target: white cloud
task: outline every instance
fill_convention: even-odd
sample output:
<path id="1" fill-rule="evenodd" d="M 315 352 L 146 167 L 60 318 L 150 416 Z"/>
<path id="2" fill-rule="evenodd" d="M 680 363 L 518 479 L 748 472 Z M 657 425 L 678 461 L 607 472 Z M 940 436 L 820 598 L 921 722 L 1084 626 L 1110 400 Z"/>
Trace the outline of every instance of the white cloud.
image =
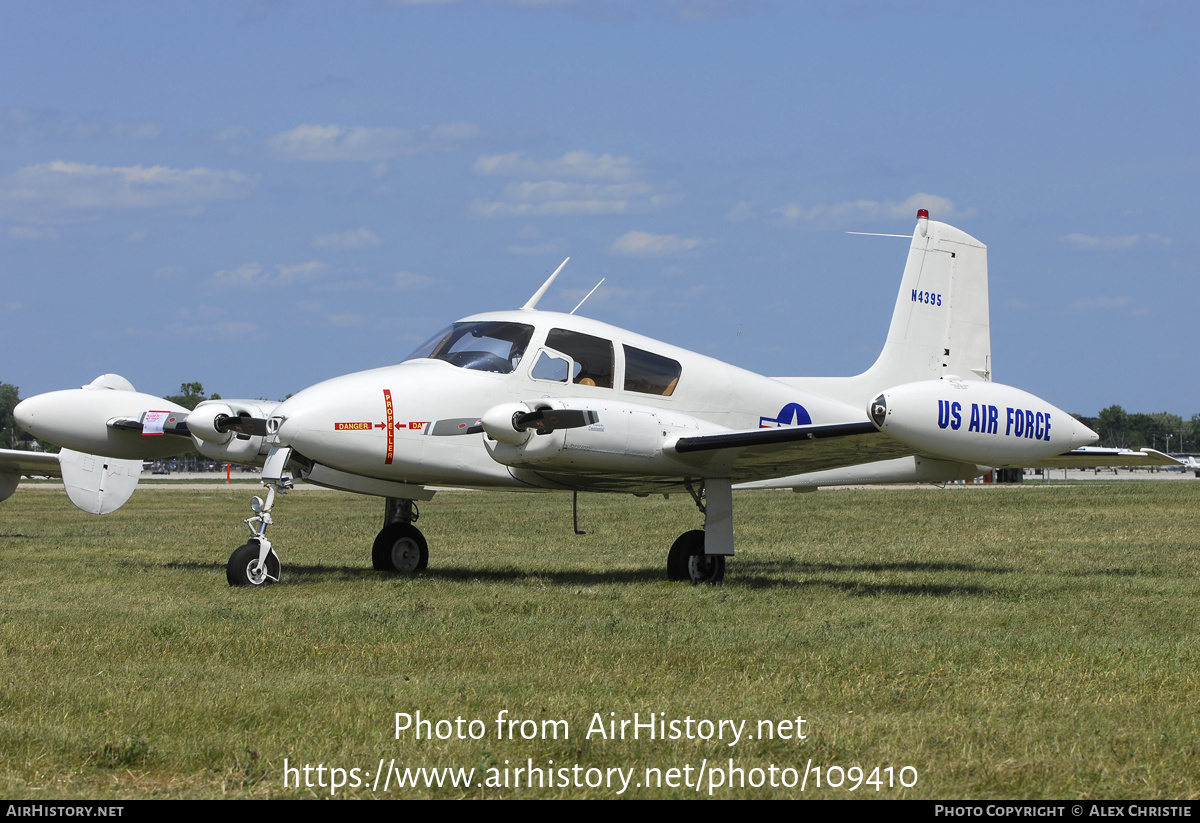
<path id="1" fill-rule="evenodd" d="M 434 279 L 427 276 L 403 272 L 398 272 L 394 275 L 396 287 L 401 290 L 408 290 L 425 288 L 430 286 L 436 282 Z"/>
<path id="2" fill-rule="evenodd" d="M 24 167 L 0 181 L 0 213 L 18 213 L 23 217 L 69 212 L 135 209 L 195 207 L 214 201 L 241 198 L 251 194 L 257 179 L 237 171 L 217 171 L 201 168 L 185 170 L 161 166 L 108 167 L 59 161 Z"/>
<path id="3" fill-rule="evenodd" d="M 200 333 L 207 334 L 214 331 L 219 337 L 240 337 L 258 330 L 258 325 L 250 322 L 241 322 L 227 321 L 210 325 L 189 327 L 188 331 L 192 333 Z"/>
<path id="4" fill-rule="evenodd" d="M 628 256 L 670 256 L 693 250 L 703 244 L 702 240 L 695 238 L 684 238 L 677 235 L 657 235 L 639 231 L 630 231 L 618 238 L 609 249 L 610 253 Z"/>
<path id="5" fill-rule="evenodd" d="M 473 214 L 489 217 L 544 215 L 617 214 L 643 210 L 672 201 L 673 197 L 657 194 L 648 183 L 634 182 L 610 184 L 582 183 L 547 180 L 515 183 L 506 186 L 499 201 L 476 200 L 472 205 Z"/>
<path id="6" fill-rule="evenodd" d="M 377 235 L 364 227 L 354 230 L 320 236 L 313 241 L 314 246 L 320 248 L 347 249 L 356 249 L 370 247 L 377 247 L 382 243 Z"/>
<path id="7" fill-rule="evenodd" d="M 327 272 L 329 267 L 325 264 L 318 261 L 312 261 L 295 265 L 286 265 L 278 264 L 268 270 L 258 263 L 246 263 L 234 269 L 217 271 L 212 275 L 218 282 L 240 285 L 288 285 L 319 278 Z"/>
<path id="8" fill-rule="evenodd" d="M 1155 234 L 1143 235 L 1129 235 L 1104 237 L 1073 233 L 1063 237 L 1062 240 L 1079 249 L 1098 249 L 1113 250 L 1128 249 L 1140 244 L 1150 244 L 1165 248 L 1172 244 L 1172 239 Z"/>
<path id="9" fill-rule="evenodd" d="M 631 158 L 624 156 L 617 157 L 610 154 L 598 155 L 584 151 L 566 152 L 562 157 L 548 160 L 538 160 L 527 158 L 518 152 L 503 155 L 479 156 L 473 167 L 474 172 L 481 175 L 497 175 L 515 177 L 585 180 L 627 181 L 637 177 L 637 170 Z"/>
<path id="10" fill-rule="evenodd" d="M 190 335 L 199 335 L 211 338 L 227 339 L 244 337 L 257 331 L 259 325 L 249 322 L 223 321 L 218 323 L 185 325 L 181 323 L 175 323 L 166 327 L 167 334 L 178 334 L 183 331 Z M 132 333 L 139 335 L 144 334 L 144 330 L 140 329 Z M 134 330 L 126 330 L 130 332 Z"/>
<path id="11" fill-rule="evenodd" d="M 266 277 L 259 279 L 264 270 L 259 263 L 248 263 L 231 270 L 221 270 L 214 272 L 213 277 L 220 281 L 233 283 L 246 284 L 265 281 Z"/>
<path id="12" fill-rule="evenodd" d="M 452 147 L 456 143 L 478 137 L 479 129 L 474 124 L 456 123 L 421 129 L 408 129 L 389 127 L 359 127 L 305 124 L 273 136 L 266 141 L 267 148 L 278 157 L 288 160 L 327 161 L 382 161 L 393 157 Z"/>
<path id="13" fill-rule="evenodd" d="M 758 217 L 758 201 L 739 201 L 728 214 L 728 219 L 733 222 L 741 222 Z"/>
<path id="14" fill-rule="evenodd" d="M 476 199 L 471 206 L 471 212 L 478 216 L 489 217 L 620 214 L 643 211 L 675 202 L 679 199 L 677 195 L 659 190 L 640 177 L 640 171 L 629 157 L 572 150 L 557 158 L 539 161 L 517 153 L 479 157 L 473 168 L 479 175 L 527 178 L 506 185 L 497 199 Z"/>
<path id="15" fill-rule="evenodd" d="M 344 313 L 336 314 L 326 315 L 326 319 L 331 325 L 338 326 L 356 326 L 361 325 L 364 321 L 363 316 L 355 314 Z"/>
<path id="16" fill-rule="evenodd" d="M 324 274 L 328 269 L 327 265 L 318 261 L 311 261 L 306 263 L 289 266 L 277 264 L 276 268 L 280 281 L 287 283 L 303 280 L 311 280 Z"/>
<path id="17" fill-rule="evenodd" d="M 844 223 L 851 220 L 877 218 L 902 219 L 915 219 L 917 210 L 922 208 L 928 209 L 932 218 L 941 220 L 973 216 L 977 211 L 973 208 L 961 210 L 948 198 L 926 193 L 917 193 L 900 202 L 867 200 L 845 201 L 840 203 L 804 205 L 790 203 L 772 210 L 772 214 L 787 222 L 799 222 Z"/>

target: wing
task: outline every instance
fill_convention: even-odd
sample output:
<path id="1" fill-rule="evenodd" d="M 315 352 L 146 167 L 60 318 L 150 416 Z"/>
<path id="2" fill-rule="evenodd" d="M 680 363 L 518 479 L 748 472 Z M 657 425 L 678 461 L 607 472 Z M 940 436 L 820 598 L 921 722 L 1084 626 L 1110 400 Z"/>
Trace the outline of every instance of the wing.
<path id="1" fill-rule="evenodd" d="M 21 476 L 61 477 L 61 471 L 58 454 L 14 450 L 0 449 L 0 473 Z"/>
<path id="2" fill-rule="evenodd" d="M 671 447 L 681 460 L 695 465 L 711 476 L 728 476 L 736 483 L 781 477 L 893 459 L 914 454 L 914 449 L 882 433 L 869 421 L 775 428 L 715 433 L 681 438 Z"/>
<path id="3" fill-rule="evenodd" d="M 54 454 L 4 449 L 0 449 L 0 500 L 6 499 L 13 494 L 22 476 L 62 477 L 58 454 Z"/>

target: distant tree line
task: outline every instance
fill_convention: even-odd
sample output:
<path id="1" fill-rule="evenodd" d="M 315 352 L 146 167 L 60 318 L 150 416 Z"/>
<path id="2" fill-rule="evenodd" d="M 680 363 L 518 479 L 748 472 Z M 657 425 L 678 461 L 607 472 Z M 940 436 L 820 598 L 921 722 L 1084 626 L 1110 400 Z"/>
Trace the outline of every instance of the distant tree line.
<path id="1" fill-rule="evenodd" d="M 1104 409 L 1095 417 L 1073 415 L 1100 436 L 1099 446 L 1136 449 L 1147 447 L 1174 452 L 1200 452 L 1200 414 L 1193 415 L 1188 422 L 1180 416 L 1166 412 L 1150 413 L 1129 413 L 1117 404 Z"/>

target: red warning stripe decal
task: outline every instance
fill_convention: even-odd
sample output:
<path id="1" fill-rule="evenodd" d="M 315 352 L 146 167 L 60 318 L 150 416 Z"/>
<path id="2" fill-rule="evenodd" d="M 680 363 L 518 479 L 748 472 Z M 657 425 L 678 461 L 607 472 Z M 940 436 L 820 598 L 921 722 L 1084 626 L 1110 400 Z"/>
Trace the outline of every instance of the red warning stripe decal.
<path id="1" fill-rule="evenodd" d="M 392 398 L 390 390 L 384 389 L 383 391 L 386 409 L 386 419 L 387 447 L 385 464 L 389 465 L 393 463 L 395 436 L 394 419 L 394 410 Z"/>
<path id="2" fill-rule="evenodd" d="M 353 430 L 369 430 L 373 427 L 371 422 L 335 422 L 334 427 L 336 431 Z"/>

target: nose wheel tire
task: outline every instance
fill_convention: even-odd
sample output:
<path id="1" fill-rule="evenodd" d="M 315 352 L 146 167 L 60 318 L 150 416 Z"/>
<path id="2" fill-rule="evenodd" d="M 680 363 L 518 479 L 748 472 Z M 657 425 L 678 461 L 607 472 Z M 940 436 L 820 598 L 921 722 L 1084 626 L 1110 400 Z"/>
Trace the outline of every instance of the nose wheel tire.
<path id="1" fill-rule="evenodd" d="M 695 584 L 716 584 L 723 580 L 725 569 L 725 557 L 720 555 L 705 555 L 704 550 L 704 530 L 691 530 L 681 535 L 673 544 L 668 554 L 667 565 L 667 576 L 670 581 L 684 581 L 689 580 Z"/>
<path id="2" fill-rule="evenodd" d="M 259 565 L 259 544 L 251 541 L 236 549 L 232 554 L 227 564 L 227 580 L 230 586 L 247 587 L 259 587 L 275 582 L 279 579 L 281 569 L 280 562 L 273 549 L 269 551 L 264 563 Z"/>
<path id="3" fill-rule="evenodd" d="M 384 527 L 375 539 L 372 553 L 374 570 L 406 574 L 411 574 L 423 571 L 428 567 L 428 547 L 427 542 L 421 531 L 409 523 L 393 523 Z"/>

